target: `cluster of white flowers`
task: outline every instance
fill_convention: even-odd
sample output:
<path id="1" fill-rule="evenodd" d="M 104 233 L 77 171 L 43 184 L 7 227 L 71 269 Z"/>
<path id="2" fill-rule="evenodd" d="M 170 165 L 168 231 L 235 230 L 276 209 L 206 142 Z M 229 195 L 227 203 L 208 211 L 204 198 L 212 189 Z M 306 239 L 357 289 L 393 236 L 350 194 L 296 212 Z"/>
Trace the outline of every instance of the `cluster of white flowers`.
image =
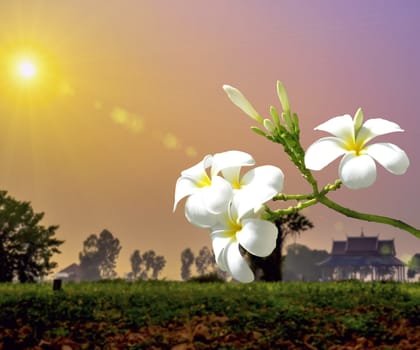
<path id="1" fill-rule="evenodd" d="M 251 254 L 262 257 L 267 256 L 272 252 L 276 245 L 277 229 L 274 224 L 266 220 L 261 219 L 259 214 L 263 204 L 282 191 L 284 178 L 283 172 L 275 166 L 267 165 L 254 168 L 241 176 L 241 167 L 255 165 L 255 161 L 251 155 L 240 151 L 229 151 L 212 155 L 207 155 L 201 162 L 182 172 L 176 183 L 174 212 L 179 201 L 188 196 L 185 205 L 185 216 L 190 223 L 201 228 L 209 229 L 216 261 L 221 270 L 226 271 L 235 279 L 242 282 L 253 282 L 254 276 L 247 262 L 242 256 L 239 249 L 239 244 Z"/>
<path id="2" fill-rule="evenodd" d="M 240 177 L 241 166 L 253 166 L 256 162 L 249 154 L 238 151 L 229 151 L 212 155 L 207 155 L 201 162 L 182 172 L 176 183 L 174 210 L 181 199 L 188 197 L 185 206 L 185 216 L 190 223 L 199 227 L 209 229 L 216 261 L 221 269 L 228 272 L 237 280 L 248 283 L 254 279 L 254 275 L 240 251 L 239 245 L 253 255 L 262 257 L 270 255 L 276 245 L 277 229 L 272 222 L 261 219 L 259 213 L 264 204 L 282 191 L 284 178 L 283 172 L 279 168 L 269 165 L 254 168 Z M 314 129 L 329 132 L 335 136 L 321 138 L 313 144 L 304 152 L 299 141 L 299 129 L 297 115 L 291 113 L 287 94 L 281 82 L 277 82 L 277 91 L 283 110 L 282 117 L 285 125 L 280 125 L 279 117 L 274 107 L 269 110 L 273 119 L 264 119 L 238 89 L 225 84 L 223 88 L 232 102 L 266 129 L 269 133 L 257 128 L 258 133 L 275 142 L 283 144 L 294 157 L 293 161 L 307 179 L 309 170 L 321 170 L 342 155 L 338 173 L 340 180 L 347 188 L 354 189 L 366 188 L 376 181 L 376 161 L 393 174 L 401 175 L 405 173 L 409 165 L 409 160 L 405 152 L 396 145 L 389 143 L 366 144 L 375 137 L 390 133 L 403 131 L 397 124 L 380 118 L 370 119 L 363 123 L 363 114 L 360 108 L 352 119 L 350 115 L 334 117 Z M 317 188 L 310 198 L 325 202 Z M 371 221 L 372 217 L 367 214 L 360 214 L 359 217 Z M 392 220 L 400 227 L 401 221 Z M 292 152 L 299 146 L 298 152 Z"/>

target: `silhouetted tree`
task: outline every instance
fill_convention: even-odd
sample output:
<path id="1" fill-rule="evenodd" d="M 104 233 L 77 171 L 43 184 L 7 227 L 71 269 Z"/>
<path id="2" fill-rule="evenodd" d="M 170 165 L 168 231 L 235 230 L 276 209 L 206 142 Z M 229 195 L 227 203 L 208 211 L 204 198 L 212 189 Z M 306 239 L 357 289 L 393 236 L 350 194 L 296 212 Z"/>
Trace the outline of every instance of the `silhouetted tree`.
<path id="1" fill-rule="evenodd" d="M 91 280 L 89 281 L 97 280 L 101 278 L 112 278 L 116 276 L 115 268 L 117 259 L 121 248 L 119 240 L 112 235 L 108 230 L 104 230 L 100 233 L 99 237 L 94 234 L 90 235 L 83 243 L 83 250 L 79 255 L 80 265 L 82 280 Z"/>
<path id="2" fill-rule="evenodd" d="M 130 258 L 132 277 L 135 279 L 139 277 L 140 275 L 141 269 L 141 265 L 143 260 L 140 254 L 140 252 L 139 250 L 135 250 L 131 256 Z"/>
<path id="3" fill-rule="evenodd" d="M 414 254 L 408 262 L 407 278 L 413 278 L 417 275 L 415 274 L 420 274 L 420 253 L 419 253 Z"/>
<path id="4" fill-rule="evenodd" d="M 194 255 L 191 249 L 189 248 L 185 248 L 181 254 L 181 277 L 184 281 L 189 279 L 191 276 L 191 267 L 194 262 Z"/>
<path id="5" fill-rule="evenodd" d="M 148 250 L 143 254 L 142 258 L 144 262 L 145 271 L 147 271 L 151 270 L 154 265 L 156 254 L 154 250 Z"/>
<path id="6" fill-rule="evenodd" d="M 284 242 L 288 236 L 296 235 L 308 229 L 313 228 L 313 223 L 303 215 L 297 212 L 295 213 L 289 214 L 279 218 L 274 222 L 278 230 L 278 234 L 276 242 L 276 246 L 272 253 L 267 257 L 258 257 L 246 252 L 245 254 L 249 259 L 251 268 L 256 275 L 256 279 L 259 279 L 267 281 L 278 281 L 282 280 L 282 268 L 283 258 L 282 253 Z"/>
<path id="7" fill-rule="evenodd" d="M 53 226 L 45 227 L 39 224 L 44 217 L 44 213 L 35 213 L 29 202 L 21 202 L 7 195 L 7 191 L 0 191 L 0 282 L 12 281 L 15 276 L 22 282 L 32 282 L 47 275 L 57 264 L 51 260 L 54 253 L 60 253 L 58 247 L 64 242 L 55 238 L 55 232 L 59 226 Z"/>
<path id="8" fill-rule="evenodd" d="M 158 275 L 162 271 L 166 264 L 166 260 L 163 256 L 157 255 L 155 251 L 151 250 L 146 251 L 141 255 L 139 250 L 135 250 L 131 256 L 130 260 L 132 267 L 132 274 L 134 278 L 138 278 L 144 280 L 146 280 L 150 278 L 157 279 Z"/>
<path id="9" fill-rule="evenodd" d="M 157 279 L 158 278 L 158 274 L 162 271 L 166 264 L 166 259 L 162 256 L 156 256 L 154 260 L 154 263 L 152 267 L 153 272 L 152 273 L 152 277 L 153 279 Z"/>
<path id="10" fill-rule="evenodd" d="M 284 263 L 284 280 L 294 280 L 317 281 L 322 278 L 322 269 L 317 264 L 330 256 L 326 250 L 312 250 L 305 245 L 297 244 L 292 244 L 287 247 L 287 252 Z"/>
<path id="11" fill-rule="evenodd" d="M 198 274 L 202 275 L 209 272 L 214 272 L 216 266 L 215 259 L 214 255 L 207 246 L 203 246 L 200 250 L 197 257 L 195 259 L 196 269 L 198 273 Z"/>
<path id="12" fill-rule="evenodd" d="M 101 254 L 99 253 L 98 240 L 98 236 L 92 233 L 83 243 L 83 251 L 79 255 L 81 276 L 81 280 L 91 281 L 95 281 L 101 279 L 99 267 L 101 260 Z"/>

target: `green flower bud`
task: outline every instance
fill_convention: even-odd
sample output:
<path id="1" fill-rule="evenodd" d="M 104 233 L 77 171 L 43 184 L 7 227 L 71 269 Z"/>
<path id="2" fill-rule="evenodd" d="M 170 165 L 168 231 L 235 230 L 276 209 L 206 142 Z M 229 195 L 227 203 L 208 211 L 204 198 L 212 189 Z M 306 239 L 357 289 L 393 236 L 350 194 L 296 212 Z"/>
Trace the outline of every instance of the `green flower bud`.
<path id="1" fill-rule="evenodd" d="M 289 115 L 290 115 L 290 107 L 288 98 L 284 85 L 279 81 L 277 81 L 277 90 L 278 96 L 284 112 Z"/>

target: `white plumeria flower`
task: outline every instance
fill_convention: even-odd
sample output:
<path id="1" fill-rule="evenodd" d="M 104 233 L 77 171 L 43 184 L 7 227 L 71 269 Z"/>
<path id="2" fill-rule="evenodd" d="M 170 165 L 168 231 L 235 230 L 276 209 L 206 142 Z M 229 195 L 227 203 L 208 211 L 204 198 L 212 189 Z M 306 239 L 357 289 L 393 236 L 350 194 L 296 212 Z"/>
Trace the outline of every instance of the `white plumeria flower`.
<path id="1" fill-rule="evenodd" d="M 231 166 L 234 162 L 226 163 L 229 157 L 223 153 L 213 156 L 213 165 L 212 169 L 217 175 L 219 168 L 224 179 L 231 187 L 231 197 L 238 198 L 238 210 L 242 213 L 253 208 L 256 212 L 261 206 L 261 205 L 271 199 L 283 189 L 284 176 L 282 171 L 278 168 L 270 165 L 261 166 L 250 170 L 240 177 L 241 165 Z M 197 226 L 205 228 L 213 225 L 216 219 L 214 214 L 218 212 L 208 210 L 203 203 L 203 196 L 190 196 L 186 204 L 185 210 L 186 216 L 189 222 Z M 228 192 L 218 194 L 220 187 L 210 186 L 207 190 L 210 196 L 219 200 L 221 205 L 228 203 Z"/>
<path id="2" fill-rule="evenodd" d="M 256 256 L 265 257 L 272 253 L 276 245 L 276 241 L 278 232 L 276 226 L 271 222 L 264 220 L 258 218 L 253 207 L 249 207 L 248 210 L 241 213 L 241 202 L 238 197 L 234 197 L 234 199 L 230 202 L 226 212 L 218 216 L 218 223 L 211 228 L 211 239 L 216 261 L 221 270 L 226 271 L 231 274 L 234 279 L 246 283 L 254 280 L 254 275 L 247 262 L 241 254 L 239 248 L 239 244 L 248 252 Z"/>
<path id="3" fill-rule="evenodd" d="M 241 199 L 238 205 L 241 212 L 245 211 L 252 207 L 256 211 L 260 208 L 261 204 L 265 203 L 283 190 L 284 176 L 282 170 L 277 167 L 270 165 L 263 165 L 250 170 L 241 177 L 240 175 L 241 167 L 231 167 L 223 169 L 221 172 L 224 178 L 231 184 L 234 191 L 234 195 Z"/>
<path id="4" fill-rule="evenodd" d="M 214 214 L 218 214 L 225 210 L 227 204 L 231 199 L 233 195 L 233 189 L 231 184 L 226 180 L 217 174 L 221 171 L 227 168 L 233 167 L 250 166 L 255 164 L 254 159 L 248 153 L 237 151 L 229 151 L 213 155 L 206 155 L 202 161 L 190 168 L 181 172 L 181 176 L 177 180 L 175 192 L 174 212 L 180 200 L 187 196 L 189 196 L 185 205 L 185 214 L 189 222 L 199 227 L 208 228 L 215 223 L 215 218 Z M 210 167 L 210 174 L 206 171 Z"/>
<path id="5" fill-rule="evenodd" d="M 368 142 L 377 136 L 395 132 L 400 132 L 404 131 L 396 123 L 379 118 L 370 119 L 363 123 L 363 114 L 360 108 L 356 113 L 353 120 L 350 115 L 339 116 L 331 119 L 314 129 L 328 132 L 334 135 L 334 137 L 325 137 L 313 143 L 306 152 L 305 157 L 305 165 L 308 169 L 315 170 L 320 170 L 332 162 L 337 158 L 344 155 L 340 163 L 339 170 L 339 176 L 344 185 L 349 188 L 354 189 L 366 188 L 373 184 L 376 179 L 376 169 L 375 160 L 391 173 L 400 175 L 405 173 L 409 165 L 409 160 L 405 152 L 396 145 L 389 143 L 379 143 L 367 145 Z"/>

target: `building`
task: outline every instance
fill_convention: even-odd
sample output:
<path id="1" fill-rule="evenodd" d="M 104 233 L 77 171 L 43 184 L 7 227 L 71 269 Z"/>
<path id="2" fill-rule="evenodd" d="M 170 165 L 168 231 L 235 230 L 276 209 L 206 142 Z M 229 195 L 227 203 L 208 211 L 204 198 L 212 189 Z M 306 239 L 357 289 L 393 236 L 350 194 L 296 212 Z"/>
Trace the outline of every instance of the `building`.
<path id="1" fill-rule="evenodd" d="M 397 258 L 395 249 L 394 240 L 381 240 L 376 236 L 365 236 L 362 231 L 361 236 L 350 236 L 344 241 L 333 241 L 331 254 L 328 258 L 317 264 L 322 268 L 323 274 L 323 280 L 331 279 L 336 280 L 358 279 L 364 281 L 369 280 L 373 281 L 384 280 L 405 281 L 405 264 Z"/>
<path id="2" fill-rule="evenodd" d="M 81 274 L 80 267 L 78 264 L 74 263 L 64 269 L 55 274 L 55 278 L 57 279 L 61 279 L 64 281 L 80 281 L 81 279 Z"/>

